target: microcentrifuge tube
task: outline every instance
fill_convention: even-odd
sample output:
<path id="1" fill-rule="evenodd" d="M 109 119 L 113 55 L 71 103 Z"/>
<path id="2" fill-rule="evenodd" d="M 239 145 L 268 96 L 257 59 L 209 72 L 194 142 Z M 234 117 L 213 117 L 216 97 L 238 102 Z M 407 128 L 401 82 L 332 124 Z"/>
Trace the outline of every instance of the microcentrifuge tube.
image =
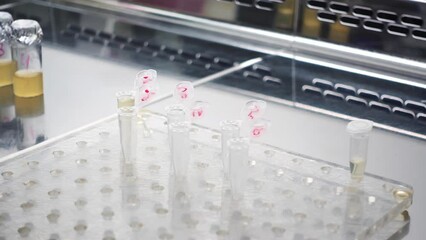
<path id="1" fill-rule="evenodd" d="M 127 107 L 131 107 L 135 105 L 135 99 L 134 92 L 130 91 L 121 91 L 116 93 L 117 102 L 117 106 L 118 108 Z"/>
<path id="2" fill-rule="evenodd" d="M 11 47 L 12 35 L 11 24 L 13 19 L 10 13 L 4 12 L 0 12 L 0 87 L 8 86 L 12 84 L 13 76 L 16 70 L 16 61 L 12 61 L 12 52 Z"/>
<path id="3" fill-rule="evenodd" d="M 124 107 L 119 109 L 118 115 L 119 117 L 120 137 L 121 145 L 123 156 L 122 166 L 123 174 L 126 178 L 131 178 L 136 177 L 135 171 L 135 167 L 137 150 L 137 116 L 136 111 L 134 107 Z"/>
<path id="4" fill-rule="evenodd" d="M 362 179 L 365 171 L 366 164 L 367 158 L 368 144 L 369 136 L 373 126 L 373 122 L 366 120 L 355 120 L 350 122 L 347 126 L 346 130 L 350 135 L 350 146 L 349 159 L 351 175 L 352 179 L 358 180 Z"/>
<path id="5" fill-rule="evenodd" d="M 181 122 L 186 121 L 187 117 L 187 110 L 184 106 L 179 104 L 174 104 L 176 105 L 171 105 L 167 107 L 166 108 L 166 114 L 168 126 L 174 123 L 178 123 Z"/>
<path id="6" fill-rule="evenodd" d="M 173 123 L 169 125 L 169 133 L 171 137 L 170 151 L 171 155 L 171 159 L 175 175 L 175 178 L 180 180 L 186 178 L 188 166 L 190 155 L 190 143 L 189 132 L 190 126 L 189 122 L 181 122 Z"/>
<path id="7" fill-rule="evenodd" d="M 221 140 L 222 150 L 221 154 L 223 165 L 224 174 L 227 179 L 229 175 L 229 159 L 228 140 L 239 137 L 240 131 L 240 124 L 238 121 L 232 120 L 224 120 L 226 121 L 221 121 L 220 125 L 221 133 Z"/>
<path id="8" fill-rule="evenodd" d="M 229 175 L 231 187 L 231 191 L 233 199 L 236 200 L 243 198 L 244 191 L 249 158 L 249 146 L 248 139 L 244 138 L 233 138 L 228 140 L 229 156 L 229 161 L 230 163 L 229 168 Z"/>

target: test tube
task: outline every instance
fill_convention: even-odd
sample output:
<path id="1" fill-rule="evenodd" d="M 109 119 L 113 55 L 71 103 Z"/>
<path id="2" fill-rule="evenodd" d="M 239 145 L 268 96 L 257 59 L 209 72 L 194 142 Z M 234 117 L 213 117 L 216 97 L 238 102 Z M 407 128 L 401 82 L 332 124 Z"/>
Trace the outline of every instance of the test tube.
<path id="1" fill-rule="evenodd" d="M 229 170 L 229 175 L 231 187 L 232 196 L 234 200 L 238 200 L 243 198 L 244 189 L 245 185 L 247 168 L 248 168 L 249 153 L 249 144 L 247 138 L 233 138 L 228 140 L 229 156 L 229 163 L 230 161 Z"/>
<path id="2" fill-rule="evenodd" d="M 223 164 L 224 174 L 227 179 L 229 175 L 229 159 L 228 140 L 239 137 L 240 131 L 240 129 L 239 122 L 234 120 L 225 120 L 220 123 L 221 133 L 221 139 L 222 151 L 221 155 Z"/>
<path id="3" fill-rule="evenodd" d="M 352 179 L 361 180 L 363 177 L 365 170 L 367 158 L 368 144 L 369 136 L 373 126 L 373 122 L 366 120 L 355 120 L 350 122 L 347 126 L 346 130 L 350 135 L 350 147 L 349 158 L 351 175 Z"/>
<path id="4" fill-rule="evenodd" d="M 130 107 L 135 106 L 135 97 L 133 92 L 131 91 L 121 91 L 116 93 L 117 103 L 117 107 L 119 108 L 126 107 Z"/>
<path id="5" fill-rule="evenodd" d="M 43 83 L 42 64 L 41 43 L 43 34 L 40 26 L 38 22 L 33 20 L 26 20 L 16 20 L 11 24 L 13 40 L 12 49 L 12 55 L 13 59 L 17 64 L 17 70 L 14 75 L 13 80 L 14 94 L 19 97 L 33 97 L 43 95 Z"/>
<path id="6" fill-rule="evenodd" d="M 187 174 L 188 165 L 189 161 L 190 153 L 189 155 L 190 149 L 190 143 L 189 132 L 190 126 L 189 122 L 183 121 L 185 122 L 181 122 L 173 123 L 169 125 L 169 131 L 171 138 L 170 151 L 171 155 L 171 159 L 173 166 L 176 179 L 180 180 L 185 178 Z"/>
<path id="7" fill-rule="evenodd" d="M 184 106 L 179 104 L 174 105 L 169 106 L 166 108 L 166 112 L 167 122 L 169 126 L 174 123 L 178 123 L 181 122 L 186 121 L 187 115 L 186 110 Z"/>
<path id="8" fill-rule="evenodd" d="M 122 168 L 123 174 L 121 174 L 127 178 L 132 178 L 136 177 L 135 171 L 135 167 L 137 150 L 137 127 L 136 120 L 137 116 L 136 111 L 134 107 L 123 107 L 119 109 L 118 115 L 119 117 L 120 136 L 121 146 L 123 155 Z"/>
<path id="9" fill-rule="evenodd" d="M 12 37 L 11 25 L 13 21 L 12 17 L 9 13 L 5 12 L 0 12 L 0 87 L 8 86 L 12 84 L 13 75 L 16 70 L 16 63 L 12 59 L 11 42 L 12 40 L 11 35 Z"/>

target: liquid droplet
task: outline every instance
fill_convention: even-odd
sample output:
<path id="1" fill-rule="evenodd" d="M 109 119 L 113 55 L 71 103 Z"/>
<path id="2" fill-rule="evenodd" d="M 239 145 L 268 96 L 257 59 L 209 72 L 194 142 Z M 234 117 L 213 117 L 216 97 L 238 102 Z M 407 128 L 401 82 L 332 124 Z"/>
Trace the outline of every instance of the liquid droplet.
<path id="1" fill-rule="evenodd" d="M 99 152 L 102 156 L 106 156 L 110 154 L 110 150 L 108 149 L 100 149 Z"/>
<path id="2" fill-rule="evenodd" d="M 36 169 L 38 167 L 39 163 L 38 161 L 31 161 L 27 162 L 27 164 L 30 169 Z"/>
<path id="3" fill-rule="evenodd" d="M 59 189 L 54 189 L 50 191 L 49 190 L 48 195 L 49 195 L 51 199 L 57 199 L 61 193 L 61 190 Z"/>
<path id="4" fill-rule="evenodd" d="M 75 161 L 78 166 L 82 166 L 87 164 L 89 162 L 85 159 L 78 159 Z"/>
<path id="5" fill-rule="evenodd" d="M 77 184 L 82 185 L 87 183 L 88 182 L 86 178 L 78 178 L 73 181 Z"/>
<path id="6" fill-rule="evenodd" d="M 266 157 L 270 158 L 274 156 L 275 154 L 275 150 L 265 150 L 264 153 Z"/>
<path id="7" fill-rule="evenodd" d="M 220 135 L 215 135 L 217 134 L 213 135 L 211 136 L 213 137 L 211 137 L 213 141 L 216 141 L 217 142 L 221 140 L 221 139 Z"/>
<path id="8" fill-rule="evenodd" d="M 86 222 L 81 222 L 77 223 L 74 227 L 74 229 L 77 233 L 82 234 L 86 231 L 88 227 L 85 223 Z"/>
<path id="9" fill-rule="evenodd" d="M 140 206 L 141 201 L 139 197 L 135 194 L 132 194 L 127 197 L 127 204 L 129 207 L 136 208 Z"/>
<path id="10" fill-rule="evenodd" d="M 109 194 L 113 192 L 113 189 L 112 188 L 108 186 L 105 186 L 101 188 L 100 192 L 103 194 Z"/>
<path id="11" fill-rule="evenodd" d="M 295 194 L 295 192 L 291 190 L 285 189 L 287 190 L 283 190 L 282 193 L 286 198 L 292 198 Z"/>
<path id="12" fill-rule="evenodd" d="M 306 219 L 307 215 L 303 213 L 295 213 L 294 216 L 294 221 L 297 223 L 301 223 Z"/>
<path id="13" fill-rule="evenodd" d="M 204 162 L 196 162 L 196 167 L 199 169 L 205 169 L 209 167 L 209 164 Z"/>
<path id="14" fill-rule="evenodd" d="M 63 171 L 60 169 L 54 169 L 50 171 L 51 176 L 54 177 L 60 177 L 58 176 L 62 175 Z"/>
<path id="15" fill-rule="evenodd" d="M 34 201 L 30 200 L 30 201 L 25 202 L 20 205 L 20 207 L 24 210 L 28 210 L 34 207 L 35 204 Z"/>
<path id="16" fill-rule="evenodd" d="M 156 192 L 158 192 L 158 193 L 163 191 L 164 190 L 164 186 L 160 185 L 161 184 L 154 182 L 156 183 L 152 183 L 151 185 L 151 189 Z"/>
<path id="17" fill-rule="evenodd" d="M 35 184 L 36 186 L 38 182 L 34 180 L 28 180 L 24 182 L 23 185 L 27 188 L 31 188 L 35 186 Z"/>
<path id="18" fill-rule="evenodd" d="M 74 202 L 74 204 L 78 209 L 82 209 L 87 205 L 87 201 L 85 199 L 81 198 L 77 200 Z"/>
<path id="19" fill-rule="evenodd" d="M 106 220 L 111 220 L 113 218 L 114 214 L 114 213 L 110 207 L 105 207 L 102 212 L 101 214 L 105 221 Z"/>
<path id="20" fill-rule="evenodd" d="M 323 206 L 325 206 L 327 202 L 325 200 L 319 199 L 315 199 L 314 202 L 314 204 L 316 207 L 321 209 L 325 207 Z"/>
<path id="21" fill-rule="evenodd" d="M 64 152 L 60 150 L 56 150 L 58 151 L 53 151 L 52 153 L 55 158 L 62 158 L 60 157 L 64 156 Z"/>
<path id="22" fill-rule="evenodd" d="M 1 174 L 4 179 L 6 180 L 10 180 L 12 178 L 13 174 L 13 172 L 11 171 L 3 171 L 5 172 L 1 172 L 3 173 Z"/>
<path id="23" fill-rule="evenodd" d="M 142 222 L 136 221 L 131 221 L 129 224 L 130 228 L 131 226 L 132 231 L 137 232 L 135 231 L 140 231 L 143 227 L 144 226 Z"/>
<path id="24" fill-rule="evenodd" d="M 326 228 L 329 233 L 333 233 L 334 234 L 338 232 L 340 228 L 340 225 L 331 223 L 329 224 L 328 225 L 327 223 Z"/>
<path id="25" fill-rule="evenodd" d="M 306 178 L 302 178 L 304 179 L 302 180 L 305 185 L 307 186 L 311 186 L 314 181 L 314 179 L 310 177 L 304 177 Z"/>
<path id="26" fill-rule="evenodd" d="M 150 165 L 149 167 L 149 171 L 152 173 L 158 173 L 161 168 L 161 166 L 157 165 Z"/>
<path id="27" fill-rule="evenodd" d="M 79 148 L 83 148 L 87 146 L 87 142 L 85 141 L 77 141 L 76 144 Z"/>
<path id="28" fill-rule="evenodd" d="M 99 135 L 101 138 L 106 138 L 110 135 L 109 132 L 103 131 L 104 132 L 100 132 Z"/>
<path id="29" fill-rule="evenodd" d="M 32 225 L 31 223 L 27 223 L 22 227 L 18 228 L 18 230 L 17 230 L 20 236 L 26 238 L 24 237 L 28 237 L 32 229 Z"/>
<path id="30" fill-rule="evenodd" d="M 161 204 L 156 204 L 154 207 L 155 212 L 160 215 L 164 215 L 168 213 L 168 210 L 164 208 L 163 208 Z"/>
<path id="31" fill-rule="evenodd" d="M 271 230 L 273 233 L 275 237 L 282 237 L 284 234 L 286 230 L 285 228 L 281 227 L 279 227 L 275 226 L 271 228 Z"/>
<path id="32" fill-rule="evenodd" d="M 59 210 L 55 209 L 53 210 L 46 216 L 50 224 L 51 223 L 57 223 L 58 220 L 60 216 L 60 214 Z"/>
<path id="33" fill-rule="evenodd" d="M 331 170 L 331 167 L 327 166 L 323 166 L 322 168 L 321 166 L 321 170 L 323 174 L 329 174 Z"/>

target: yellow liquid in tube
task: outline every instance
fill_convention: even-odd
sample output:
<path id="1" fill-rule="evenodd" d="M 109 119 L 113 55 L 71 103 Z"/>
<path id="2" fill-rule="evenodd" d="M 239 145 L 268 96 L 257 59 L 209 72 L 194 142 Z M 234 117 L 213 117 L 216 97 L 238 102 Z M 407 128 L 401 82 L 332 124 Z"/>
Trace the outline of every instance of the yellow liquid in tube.
<path id="1" fill-rule="evenodd" d="M 41 71 L 29 70 L 20 70 L 15 73 L 13 80 L 14 92 L 15 96 L 22 97 L 32 97 L 39 96 L 43 94 L 43 75 Z"/>
<path id="2" fill-rule="evenodd" d="M 360 179 L 363 178 L 365 170 L 366 165 L 366 161 L 364 159 L 357 157 L 353 158 L 352 158 L 350 162 L 350 166 L 351 174 L 352 178 L 356 179 Z"/>
<path id="3" fill-rule="evenodd" d="M 15 61 L 7 60 L 0 60 L 0 87 L 7 86 L 12 84 L 13 76 L 13 75 L 16 71 L 16 63 Z"/>

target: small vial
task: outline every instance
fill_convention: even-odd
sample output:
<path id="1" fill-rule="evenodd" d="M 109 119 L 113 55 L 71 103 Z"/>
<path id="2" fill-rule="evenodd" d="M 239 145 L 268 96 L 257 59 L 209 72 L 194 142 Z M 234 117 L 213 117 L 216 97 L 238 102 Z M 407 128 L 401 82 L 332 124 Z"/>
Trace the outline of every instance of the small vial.
<path id="1" fill-rule="evenodd" d="M 5 12 L 0 12 L 0 87 L 8 86 L 12 84 L 13 75 L 16 70 L 16 62 L 12 60 L 12 53 L 11 48 L 12 34 L 11 25 L 13 21 L 12 17 L 9 13 Z"/>
<path id="2" fill-rule="evenodd" d="M 117 106 L 118 108 L 127 107 L 133 107 L 135 104 L 135 97 L 133 92 L 131 91 L 121 91 L 116 93 L 117 102 Z"/>
<path id="3" fill-rule="evenodd" d="M 181 122 L 186 121 L 187 117 L 187 113 L 186 109 L 183 105 L 177 104 L 176 105 L 172 105 L 167 107 L 166 110 L 166 114 L 168 126 L 174 123 L 178 123 Z"/>
<path id="4" fill-rule="evenodd" d="M 186 178 L 189 161 L 190 155 L 190 141 L 189 134 L 190 126 L 189 122 L 180 122 L 176 123 L 169 124 L 169 133 L 171 137 L 170 151 L 171 155 L 171 159 L 173 166 L 176 179 L 184 179 Z"/>
<path id="5" fill-rule="evenodd" d="M 350 135 L 350 148 L 349 157 L 351 176 L 353 179 L 360 180 L 362 179 L 364 174 L 366 165 L 368 148 L 368 144 L 369 136 L 373 126 L 373 122 L 366 120 L 355 120 L 350 122 L 347 126 L 346 130 Z"/>
<path id="6" fill-rule="evenodd" d="M 13 38 L 12 51 L 13 60 L 17 62 L 17 70 L 14 75 L 13 80 L 14 94 L 19 97 L 33 97 L 43 95 L 43 84 L 41 44 L 43 34 L 39 23 L 33 20 L 23 20 L 15 20 L 11 25 Z"/>
<path id="7" fill-rule="evenodd" d="M 221 139 L 222 151 L 221 155 L 223 164 L 224 174 L 227 179 L 229 175 L 229 155 L 228 144 L 228 140 L 239 137 L 240 131 L 240 129 L 239 122 L 234 120 L 225 120 L 220 123 L 221 133 Z"/>
<path id="8" fill-rule="evenodd" d="M 246 179 L 246 175 L 248 166 L 249 156 L 249 144 L 247 138 L 233 138 L 228 140 L 229 156 L 229 161 L 230 163 L 229 168 L 229 175 L 231 187 L 232 196 L 234 200 L 238 200 L 243 198 Z"/>
<path id="9" fill-rule="evenodd" d="M 136 177 L 135 171 L 135 167 L 137 151 L 137 116 L 136 111 L 134 107 L 123 107 L 119 109 L 118 116 L 119 116 L 120 138 L 123 157 L 122 166 L 123 175 L 127 178 L 132 178 Z"/>

